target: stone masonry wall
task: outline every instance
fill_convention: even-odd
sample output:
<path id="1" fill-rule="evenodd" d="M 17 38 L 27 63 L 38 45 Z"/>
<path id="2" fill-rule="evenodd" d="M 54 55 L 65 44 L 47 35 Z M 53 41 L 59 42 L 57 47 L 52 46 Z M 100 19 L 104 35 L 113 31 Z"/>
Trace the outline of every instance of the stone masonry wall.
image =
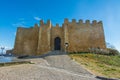
<path id="1" fill-rule="evenodd" d="M 79 20 L 78 24 L 74 18 L 72 21 L 73 22 L 69 22 L 67 23 L 68 25 L 69 43 L 68 51 L 71 52 L 86 52 L 90 49 L 88 48 L 98 48 L 98 47 L 102 49 L 105 49 L 106 47 L 105 43 L 104 34 L 102 23 L 101 21 L 99 22 L 93 21 L 91 24 L 89 20 L 86 20 L 84 24 L 82 20 Z"/>
<path id="2" fill-rule="evenodd" d="M 16 38 L 13 52 L 15 55 L 27 55 L 27 54 L 31 55 L 35 55 L 37 50 L 38 42 L 38 29 L 39 31 L 38 25 L 36 25 L 32 28 L 25 28 L 19 27 L 17 30 Z"/>
<path id="3" fill-rule="evenodd" d="M 40 22 L 39 35 L 38 46 L 37 53 L 38 55 L 41 54 L 45 53 L 51 50 L 50 42 L 51 34 L 51 23 L 49 19 L 47 22 L 47 24 L 44 23 L 42 19 Z"/>
<path id="4" fill-rule="evenodd" d="M 60 27 L 57 23 L 55 27 L 54 25 L 51 30 L 51 50 L 54 50 L 55 46 L 54 45 L 54 41 L 56 37 L 59 37 L 61 40 L 61 49 L 63 52 L 64 48 L 64 36 L 63 27 Z"/>
<path id="5" fill-rule="evenodd" d="M 19 27 L 17 30 L 16 38 L 14 48 L 13 53 L 17 55 L 27 55 L 25 54 L 32 55 L 38 55 L 46 53 L 50 51 L 53 51 L 55 47 L 55 38 L 58 37 L 60 38 L 61 42 L 61 51 L 65 51 L 65 43 L 68 43 L 69 47 L 68 45 L 67 51 L 70 52 L 85 52 L 89 51 L 89 48 L 98 48 L 98 47 L 102 49 L 106 49 L 105 40 L 104 34 L 103 25 L 101 21 L 98 22 L 95 20 L 90 23 L 89 19 L 84 22 L 81 20 L 80 20 L 77 22 L 74 18 L 71 23 L 70 21 L 69 23 L 68 19 L 65 19 L 63 25 L 61 26 L 58 25 L 60 24 L 56 24 L 56 26 L 52 26 L 52 25 L 49 19 L 47 22 L 48 23 L 44 23 L 42 19 L 40 22 L 40 28 L 36 23 L 34 27 L 30 28 L 25 28 Z"/>

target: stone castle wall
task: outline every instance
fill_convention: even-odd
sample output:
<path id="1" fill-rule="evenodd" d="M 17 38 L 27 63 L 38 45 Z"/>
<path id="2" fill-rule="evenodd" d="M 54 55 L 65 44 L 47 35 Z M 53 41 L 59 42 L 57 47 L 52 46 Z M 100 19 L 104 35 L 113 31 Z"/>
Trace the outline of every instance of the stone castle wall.
<path id="1" fill-rule="evenodd" d="M 46 25 L 41 19 L 40 24 L 39 32 L 38 35 L 39 33 L 38 46 L 37 52 L 38 56 L 39 54 L 47 52 L 51 50 L 50 43 L 51 34 L 50 36 L 51 32 L 51 24 L 50 19 L 47 23 Z"/>
<path id="2" fill-rule="evenodd" d="M 92 21 L 92 23 L 91 24 L 89 20 L 87 20 L 84 22 L 81 20 L 80 19 L 77 23 L 75 19 L 72 20 L 72 22 L 69 22 L 68 19 L 65 19 L 63 24 L 60 28 L 59 24 L 56 24 L 56 26 L 52 26 L 52 25 L 49 19 L 47 22 L 48 23 L 44 23 L 42 19 L 40 22 L 40 27 L 36 24 L 34 27 L 30 28 L 18 28 L 15 43 L 14 50 L 14 54 L 20 54 L 37 55 L 43 54 L 48 52 L 49 51 L 53 51 L 55 48 L 55 38 L 58 37 L 60 38 L 61 42 L 60 44 L 62 52 L 63 51 L 65 51 L 65 43 L 68 43 L 69 47 L 68 45 L 67 51 L 70 52 L 85 52 L 89 50 L 89 48 L 99 48 L 97 47 L 104 49 L 106 48 L 104 35 L 103 26 L 102 22 Z"/>
<path id="3" fill-rule="evenodd" d="M 54 41 L 56 37 L 59 37 L 61 40 L 61 49 L 63 52 L 64 48 L 64 32 L 62 31 L 64 31 L 63 27 L 60 27 L 57 23 L 56 26 L 52 27 L 51 30 L 51 50 L 54 50 L 55 46 L 54 45 Z"/>
<path id="4" fill-rule="evenodd" d="M 82 20 L 79 20 L 79 22 L 76 22 L 75 18 L 74 20 L 73 18 L 72 22 L 68 22 L 68 20 L 66 24 L 68 24 L 68 35 L 69 33 L 68 37 L 69 43 L 68 51 L 71 52 L 81 52 L 81 51 L 85 52 L 89 50 L 89 48 L 99 48 L 97 47 L 104 49 L 106 48 L 105 44 L 104 33 L 102 24 L 101 20 L 100 22 L 93 21 L 91 24 L 89 20 L 86 20 L 84 24 Z"/>
<path id="5" fill-rule="evenodd" d="M 36 54 L 38 43 L 38 29 L 39 31 L 38 25 L 34 25 L 36 26 L 32 28 L 25 28 L 19 27 L 17 30 L 16 38 L 13 52 L 14 54 L 19 55 L 28 54 L 33 55 L 31 54 Z"/>

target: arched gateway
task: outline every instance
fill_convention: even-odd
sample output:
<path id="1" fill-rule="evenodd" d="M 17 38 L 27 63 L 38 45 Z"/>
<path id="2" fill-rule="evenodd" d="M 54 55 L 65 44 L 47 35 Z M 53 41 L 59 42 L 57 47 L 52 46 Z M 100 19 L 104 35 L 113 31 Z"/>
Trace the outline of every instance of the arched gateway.
<path id="1" fill-rule="evenodd" d="M 57 36 L 54 40 L 54 50 L 61 50 L 61 39 L 58 37 Z"/>

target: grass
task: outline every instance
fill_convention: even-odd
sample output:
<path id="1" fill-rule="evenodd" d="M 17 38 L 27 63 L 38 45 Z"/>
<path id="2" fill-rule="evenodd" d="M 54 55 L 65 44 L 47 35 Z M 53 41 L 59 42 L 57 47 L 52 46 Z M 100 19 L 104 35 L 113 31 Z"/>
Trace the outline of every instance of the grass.
<path id="1" fill-rule="evenodd" d="M 88 53 L 84 54 L 69 54 L 70 57 L 79 63 L 84 67 L 86 68 L 91 72 L 96 75 L 101 76 L 107 77 L 110 78 L 120 78 L 120 56 L 109 56 L 103 55 L 93 54 Z"/>
<path id="2" fill-rule="evenodd" d="M 12 62 L 4 63 L 0 63 L 0 67 L 8 66 L 21 64 L 33 64 L 31 62 L 27 61 L 20 61 L 16 62 Z"/>

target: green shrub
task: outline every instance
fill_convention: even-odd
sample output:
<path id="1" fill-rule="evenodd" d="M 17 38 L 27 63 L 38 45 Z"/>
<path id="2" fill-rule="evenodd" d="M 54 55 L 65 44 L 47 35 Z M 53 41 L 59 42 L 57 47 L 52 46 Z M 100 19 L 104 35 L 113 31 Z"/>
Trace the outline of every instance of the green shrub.
<path id="1" fill-rule="evenodd" d="M 106 49 L 106 50 L 98 48 L 93 48 L 89 49 L 90 53 L 100 54 L 105 55 L 119 55 L 120 54 L 118 50 L 111 48 Z"/>
<path id="2" fill-rule="evenodd" d="M 110 48 L 108 48 L 109 54 L 110 55 L 119 55 L 120 54 L 118 50 Z"/>
<path id="3" fill-rule="evenodd" d="M 98 47 L 99 48 L 89 48 L 89 52 L 91 53 L 98 54 L 108 55 L 109 53 L 109 51 L 104 49 L 102 49 Z"/>

